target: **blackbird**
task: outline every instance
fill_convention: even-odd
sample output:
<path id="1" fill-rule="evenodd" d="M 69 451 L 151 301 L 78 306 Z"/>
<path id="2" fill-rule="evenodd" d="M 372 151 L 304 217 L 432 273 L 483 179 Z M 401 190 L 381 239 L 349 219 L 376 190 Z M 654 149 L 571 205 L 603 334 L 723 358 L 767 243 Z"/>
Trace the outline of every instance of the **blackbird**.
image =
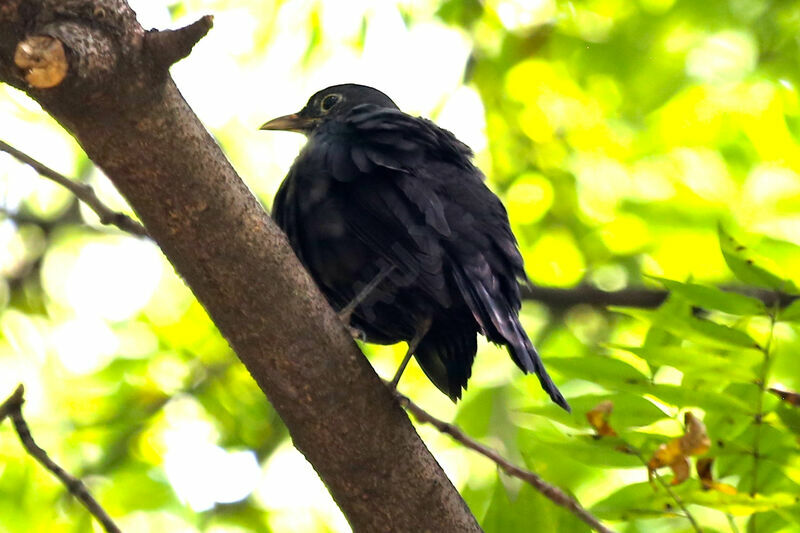
<path id="1" fill-rule="evenodd" d="M 371 87 L 353 84 L 331 86 L 314 94 L 301 111 L 266 122 L 260 129 L 292 131 L 306 134 L 308 141 L 293 164 L 275 196 L 272 217 L 286 234 L 294 251 L 332 306 L 369 342 L 383 344 L 408 341 L 408 352 L 394 379 L 395 386 L 412 354 L 426 375 L 444 393 L 457 402 L 467 385 L 477 348 L 477 332 L 493 343 L 504 345 L 522 372 L 535 372 L 543 388 L 554 402 L 568 411 L 569 406 L 547 372 L 518 318 L 521 305 L 519 282 L 527 282 L 523 262 L 503 204 L 484 184 L 484 174 L 471 163 L 472 151 L 451 133 L 428 120 L 403 113 L 387 95 Z"/>

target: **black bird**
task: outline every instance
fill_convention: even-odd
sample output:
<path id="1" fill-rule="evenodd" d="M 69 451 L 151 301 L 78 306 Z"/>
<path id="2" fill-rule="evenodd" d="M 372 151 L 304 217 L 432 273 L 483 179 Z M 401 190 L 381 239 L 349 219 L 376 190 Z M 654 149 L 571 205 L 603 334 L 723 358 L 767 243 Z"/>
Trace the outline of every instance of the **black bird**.
<path id="1" fill-rule="evenodd" d="M 542 387 L 554 402 L 569 411 L 569 406 L 549 376 L 518 318 L 521 302 L 518 282 L 527 281 L 522 259 L 505 210 L 499 199 L 485 186 L 483 173 L 471 163 L 472 151 L 449 132 L 430 121 L 403 113 L 388 96 L 371 87 L 353 84 L 331 86 L 313 95 L 301 111 L 266 122 L 260 129 L 301 132 L 309 138 L 274 198 L 273 218 L 286 234 L 295 252 L 331 304 L 367 341 L 380 344 L 408 341 L 409 351 L 392 384 L 396 384 L 412 353 L 429 379 L 454 401 L 460 398 L 469 378 L 477 347 L 477 332 L 505 347 L 522 372 L 536 372 Z"/>

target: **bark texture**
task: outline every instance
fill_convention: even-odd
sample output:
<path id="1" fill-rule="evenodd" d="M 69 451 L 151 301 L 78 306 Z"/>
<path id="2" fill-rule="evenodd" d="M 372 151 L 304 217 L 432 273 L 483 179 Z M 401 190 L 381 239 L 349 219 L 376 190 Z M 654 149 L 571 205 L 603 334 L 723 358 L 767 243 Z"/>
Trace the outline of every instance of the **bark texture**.
<path id="1" fill-rule="evenodd" d="M 1 0 L 0 5 L 0 80 L 28 92 L 75 137 L 92 160 L 106 173 L 134 208 L 149 232 L 201 302 L 285 422 L 296 446 L 316 469 L 356 531 L 480 531 L 476 521 L 429 451 L 300 265 L 281 232 L 273 224 L 180 95 L 168 74 L 169 65 L 186 55 L 212 24 L 209 16 L 183 29 L 170 32 L 144 31 L 124 0 Z"/>

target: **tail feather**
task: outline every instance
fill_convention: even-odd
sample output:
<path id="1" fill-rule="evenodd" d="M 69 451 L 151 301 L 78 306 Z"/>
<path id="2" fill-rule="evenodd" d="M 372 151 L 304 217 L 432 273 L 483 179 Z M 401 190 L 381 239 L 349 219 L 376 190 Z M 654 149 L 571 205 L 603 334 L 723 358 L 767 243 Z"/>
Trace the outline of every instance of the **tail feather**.
<path id="1" fill-rule="evenodd" d="M 484 264 L 479 261 L 466 270 L 454 269 L 454 279 L 465 301 L 483 334 L 492 342 L 506 346 L 513 360 L 523 372 L 536 374 L 543 389 L 556 404 L 571 413 L 569 405 L 547 372 L 540 357 L 519 321 L 518 310 L 512 307 L 499 289 L 499 285 L 484 258 L 480 257 Z"/>
<path id="2" fill-rule="evenodd" d="M 567 401 L 562 394 L 549 375 L 540 356 L 525 332 L 518 320 L 515 320 L 516 332 L 515 338 L 508 341 L 507 348 L 512 358 L 519 367 L 527 373 L 535 373 L 539 380 L 542 389 L 548 394 L 552 401 L 570 413 L 571 409 Z"/>
<path id="3" fill-rule="evenodd" d="M 454 327 L 449 327 L 445 324 L 434 324 L 426 336 L 422 339 L 415 352 L 415 356 L 424 373 L 443 393 L 447 395 L 455 402 L 461 398 L 462 390 L 466 390 L 477 348 L 476 330 L 460 324 Z"/>

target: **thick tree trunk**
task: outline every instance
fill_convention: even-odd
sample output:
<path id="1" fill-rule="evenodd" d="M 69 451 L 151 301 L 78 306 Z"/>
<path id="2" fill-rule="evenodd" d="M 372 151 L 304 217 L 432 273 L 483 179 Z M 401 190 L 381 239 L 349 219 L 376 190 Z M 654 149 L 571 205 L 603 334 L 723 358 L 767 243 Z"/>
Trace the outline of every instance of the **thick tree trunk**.
<path id="1" fill-rule="evenodd" d="M 210 17 L 176 32 L 145 32 L 124 0 L 1 0 L 0 5 L 0 79 L 29 93 L 77 139 L 89 156 L 107 174 L 134 208 L 147 230 L 186 281 L 286 423 L 295 444 L 316 469 L 356 531 L 479 531 L 474 517 L 379 379 L 300 265 L 281 232 L 275 227 L 180 95 L 168 74 L 169 65 L 188 54 L 192 46 L 210 28 Z"/>

